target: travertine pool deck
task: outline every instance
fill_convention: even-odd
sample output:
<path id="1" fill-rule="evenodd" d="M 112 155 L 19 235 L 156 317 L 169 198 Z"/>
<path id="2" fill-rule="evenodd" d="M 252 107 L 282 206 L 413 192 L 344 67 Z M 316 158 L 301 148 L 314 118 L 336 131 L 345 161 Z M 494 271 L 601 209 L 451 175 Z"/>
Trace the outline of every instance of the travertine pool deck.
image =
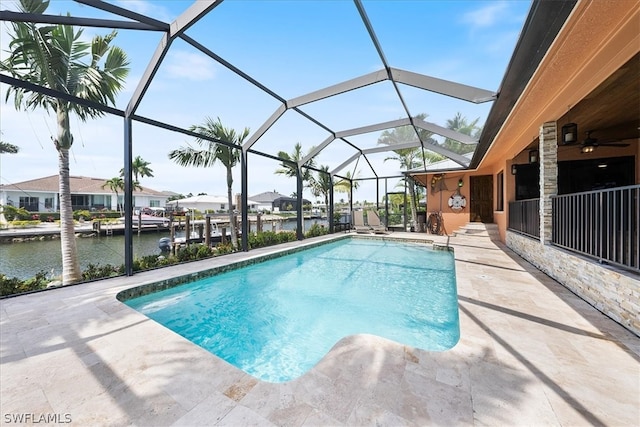
<path id="1" fill-rule="evenodd" d="M 406 426 L 413 425 L 574 426 L 585 425 L 640 426 L 640 339 L 482 233 L 453 236 L 449 242 L 455 251 L 462 339 L 453 349 L 443 352 L 428 352 L 367 335 L 345 337 L 307 374 L 289 383 L 277 384 L 258 381 L 116 300 L 116 294 L 124 289 L 274 251 L 262 249 L 139 274 L 0 300 L 0 424 L 15 425 L 18 418 L 41 421 L 45 415 L 74 426 L 107 425 L 189 426 L 220 425 L 236 426 L 361 425 Z M 391 233 L 388 238 L 435 238 L 420 233 Z M 440 244 L 446 242 L 446 237 L 435 237 Z"/>

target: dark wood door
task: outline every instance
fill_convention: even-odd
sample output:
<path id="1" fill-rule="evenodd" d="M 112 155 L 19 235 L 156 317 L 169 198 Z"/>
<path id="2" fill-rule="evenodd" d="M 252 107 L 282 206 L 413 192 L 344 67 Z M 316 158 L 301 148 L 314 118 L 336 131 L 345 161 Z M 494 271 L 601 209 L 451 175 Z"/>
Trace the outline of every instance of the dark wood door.
<path id="1" fill-rule="evenodd" d="M 470 221 L 474 222 L 493 223 L 493 175 L 486 175 L 482 176 L 470 176 Z"/>

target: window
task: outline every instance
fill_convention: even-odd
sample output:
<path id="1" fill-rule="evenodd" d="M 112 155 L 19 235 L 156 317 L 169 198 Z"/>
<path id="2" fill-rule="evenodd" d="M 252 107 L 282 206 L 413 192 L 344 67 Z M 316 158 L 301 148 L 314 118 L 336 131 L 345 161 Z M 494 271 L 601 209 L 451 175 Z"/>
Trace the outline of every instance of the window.
<path id="1" fill-rule="evenodd" d="M 220 206 L 220 210 L 225 210 L 225 204 L 221 204 Z"/>
<path id="2" fill-rule="evenodd" d="M 503 211 L 504 209 L 504 172 L 502 171 L 498 173 L 497 178 L 497 211 Z"/>
<path id="3" fill-rule="evenodd" d="M 160 207 L 160 200 L 150 200 L 149 205 L 149 207 Z"/>
<path id="4" fill-rule="evenodd" d="M 74 210 L 79 209 L 87 209 L 89 206 L 89 197 L 86 195 L 75 195 L 71 194 L 72 207 Z"/>
<path id="5" fill-rule="evenodd" d="M 31 212 L 38 212 L 39 210 L 38 206 L 39 202 L 39 201 L 38 197 L 20 197 L 19 202 L 19 207 Z"/>
<path id="6" fill-rule="evenodd" d="M 518 165 L 517 173 L 515 177 L 516 192 L 515 197 L 516 201 L 520 200 L 535 199 L 540 197 L 540 186 L 539 179 L 540 165 L 537 163 L 532 163 L 530 164 L 522 164 Z"/>
<path id="7" fill-rule="evenodd" d="M 53 202 L 54 204 L 54 198 L 52 197 L 48 197 L 50 198 L 45 198 L 45 202 L 44 203 L 45 209 L 54 209 Z"/>

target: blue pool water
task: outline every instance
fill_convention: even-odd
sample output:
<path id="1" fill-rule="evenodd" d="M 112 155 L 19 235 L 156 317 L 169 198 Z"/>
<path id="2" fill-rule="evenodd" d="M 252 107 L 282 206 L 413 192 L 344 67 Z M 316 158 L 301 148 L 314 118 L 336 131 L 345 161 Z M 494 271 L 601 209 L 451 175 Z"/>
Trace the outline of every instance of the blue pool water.
<path id="1" fill-rule="evenodd" d="M 373 334 L 407 345 L 429 350 L 445 350 L 454 346 L 459 338 L 459 322 L 453 254 L 447 251 L 434 251 L 424 245 L 352 238 L 323 245 L 250 266 L 213 276 L 163 291 L 125 301 L 128 305 L 248 373 L 264 381 L 283 382 L 296 378 L 310 369 L 344 336 L 362 333 Z"/>

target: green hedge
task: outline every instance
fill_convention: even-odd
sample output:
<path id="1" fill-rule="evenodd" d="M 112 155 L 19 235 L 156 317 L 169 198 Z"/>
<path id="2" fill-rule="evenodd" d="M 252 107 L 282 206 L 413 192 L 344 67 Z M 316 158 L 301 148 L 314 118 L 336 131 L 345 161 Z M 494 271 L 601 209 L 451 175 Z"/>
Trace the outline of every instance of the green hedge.
<path id="1" fill-rule="evenodd" d="M 45 289 L 49 281 L 47 278 L 47 273 L 43 271 L 39 271 L 33 278 L 26 280 L 22 280 L 14 277 L 10 278 L 0 273 L 0 296 L 16 294 L 37 290 Z"/>
<path id="2" fill-rule="evenodd" d="M 305 237 L 308 238 L 315 237 L 328 234 L 328 228 L 323 226 L 316 223 L 315 222 L 305 234 Z"/>
<path id="3" fill-rule="evenodd" d="M 248 239 L 248 243 L 249 249 L 253 249 L 263 247 L 270 246 L 287 242 L 293 241 L 297 240 L 296 233 L 292 231 L 280 232 L 277 233 L 272 231 L 262 231 L 264 232 L 253 233 L 249 235 Z"/>
<path id="4" fill-rule="evenodd" d="M 134 259 L 133 266 L 133 271 L 142 271 L 179 263 L 197 260 L 232 253 L 234 249 L 230 242 L 226 244 L 219 244 L 214 248 L 209 248 L 203 245 L 192 245 L 179 248 L 176 254 L 167 256 L 159 255 L 151 255 Z M 26 280 L 15 278 L 8 278 L 0 273 L 0 296 L 4 296 L 22 293 L 35 290 L 45 289 L 50 281 L 45 272 L 38 272 L 34 278 Z M 274 245 L 297 240 L 296 231 L 277 232 L 266 231 L 249 235 L 248 243 L 250 249 Z M 117 266 L 109 265 L 89 264 L 82 274 L 83 281 L 87 281 L 112 277 L 124 274 L 124 265 Z M 306 237 L 312 237 L 327 234 L 328 228 L 315 224 L 306 232 Z M 37 221 L 20 221 L 33 223 Z"/>

